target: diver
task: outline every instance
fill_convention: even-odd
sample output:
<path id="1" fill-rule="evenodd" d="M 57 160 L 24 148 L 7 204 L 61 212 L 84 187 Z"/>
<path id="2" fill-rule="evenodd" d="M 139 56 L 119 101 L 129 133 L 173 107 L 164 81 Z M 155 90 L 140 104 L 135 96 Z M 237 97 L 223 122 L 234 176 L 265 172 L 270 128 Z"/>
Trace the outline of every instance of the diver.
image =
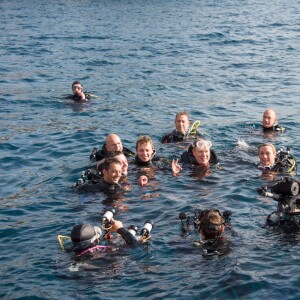
<path id="1" fill-rule="evenodd" d="M 105 158 L 108 152 L 115 151 L 119 151 L 123 152 L 126 157 L 133 156 L 134 156 L 134 153 L 129 149 L 125 147 L 123 147 L 122 143 L 118 135 L 114 134 L 110 134 L 106 137 L 105 144 L 101 147 L 103 148 L 99 150 L 95 147 L 92 151 L 90 158 L 91 161 L 97 161 L 101 160 Z"/>
<path id="2" fill-rule="evenodd" d="M 275 111 L 272 109 L 268 109 L 264 111 L 263 116 L 262 123 L 263 131 L 266 132 L 273 132 L 271 131 L 277 132 L 281 132 L 285 131 L 285 128 L 277 124 L 277 117 Z"/>
<path id="3" fill-rule="evenodd" d="M 223 215 L 219 210 L 211 209 L 194 212 L 194 226 L 197 232 L 200 234 L 201 240 L 194 242 L 194 245 L 202 249 L 202 255 L 222 255 L 228 252 L 228 243 L 225 237 L 222 236 L 226 228 L 227 229 L 231 229 L 230 219 L 231 215 L 231 211 L 224 211 Z M 179 218 L 181 221 L 183 233 L 189 232 L 190 216 L 186 213 L 179 213 Z M 185 220 L 186 226 L 184 223 Z"/>
<path id="4" fill-rule="evenodd" d="M 295 157 L 290 154 L 290 150 L 288 147 L 286 151 L 282 149 L 276 152 L 276 149 L 274 145 L 269 143 L 259 145 L 258 150 L 258 154 L 260 162 L 257 168 L 265 172 L 284 173 L 295 173 L 296 175 L 297 169 L 297 163 Z"/>
<path id="5" fill-rule="evenodd" d="M 157 166 L 160 161 L 161 163 L 162 159 L 160 158 L 155 156 L 156 153 L 152 139 L 148 136 L 144 135 L 145 136 L 140 136 L 138 140 L 136 142 L 136 154 L 134 162 L 138 167 L 146 167 Z"/>
<path id="6" fill-rule="evenodd" d="M 75 101 L 89 101 L 90 99 L 91 98 L 89 93 L 87 92 L 83 92 L 83 88 L 82 84 L 78 81 L 74 81 L 72 84 L 72 92 L 73 94 L 67 97 L 67 99 L 71 99 Z"/>
<path id="7" fill-rule="evenodd" d="M 200 121 L 196 121 L 190 128 L 189 126 L 190 124 L 189 115 L 187 112 L 183 111 L 184 112 L 178 112 L 175 118 L 175 127 L 177 128 L 170 133 L 164 136 L 161 141 L 163 144 L 168 143 L 175 143 L 180 142 L 185 140 L 189 137 L 193 137 L 196 138 L 198 137 L 203 138 L 203 135 L 197 131 L 197 127 L 200 125 Z"/>
<path id="8" fill-rule="evenodd" d="M 122 151 L 110 151 L 112 152 L 108 152 L 105 158 L 105 159 L 99 161 L 96 166 L 96 170 L 100 173 L 103 173 L 103 165 L 105 161 L 106 160 L 110 158 L 115 158 L 121 162 L 122 166 L 122 176 L 127 176 L 128 172 L 128 163 L 127 159 L 125 155 Z"/>
<path id="9" fill-rule="evenodd" d="M 85 258 L 88 256 L 94 256 L 98 253 L 113 251 L 115 248 L 113 242 L 112 244 L 113 237 L 112 233 L 118 233 L 128 246 L 134 247 L 138 244 L 147 242 L 151 238 L 150 234 L 154 224 L 150 221 L 145 222 L 139 236 L 137 234 L 138 230 L 137 226 L 132 225 L 125 229 L 122 222 L 114 219 L 113 218 L 114 211 L 107 210 L 102 218 L 102 224 L 101 228 L 96 226 L 94 227 L 88 224 L 83 224 L 75 225 L 72 229 L 70 237 L 61 235 L 58 235 L 58 241 L 63 251 L 75 253 L 76 257 Z M 65 244 L 66 239 L 72 243 L 72 244 L 66 248 Z M 105 245 L 99 244 L 105 240 L 106 241 Z"/>
<path id="10" fill-rule="evenodd" d="M 189 146 L 188 150 L 184 152 L 181 156 L 181 160 L 183 164 L 187 164 L 193 167 L 195 166 L 199 167 L 202 171 L 208 171 L 211 165 L 216 165 L 219 163 L 219 159 L 215 151 L 211 149 L 212 143 L 207 140 L 200 139 L 195 141 Z M 179 164 L 177 159 L 172 161 L 172 176 L 178 176 L 182 168 Z"/>
<path id="11" fill-rule="evenodd" d="M 119 182 L 122 176 L 122 169 L 123 165 L 118 159 L 114 158 L 110 158 L 105 160 L 103 164 L 103 169 L 102 174 L 98 174 L 100 180 L 95 180 L 95 177 L 90 179 L 86 182 L 83 178 L 80 178 L 78 182 L 74 185 L 76 189 L 81 192 L 103 192 L 106 194 L 113 194 L 119 191 L 124 190 Z"/>

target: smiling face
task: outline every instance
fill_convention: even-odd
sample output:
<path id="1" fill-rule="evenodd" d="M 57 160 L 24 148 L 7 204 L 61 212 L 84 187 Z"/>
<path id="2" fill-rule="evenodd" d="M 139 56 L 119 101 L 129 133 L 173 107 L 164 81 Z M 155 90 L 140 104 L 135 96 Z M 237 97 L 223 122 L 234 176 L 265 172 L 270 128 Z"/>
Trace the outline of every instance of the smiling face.
<path id="1" fill-rule="evenodd" d="M 277 119 L 276 115 L 274 111 L 270 109 L 269 109 L 265 111 L 263 115 L 263 119 L 262 121 L 263 127 L 268 128 L 272 127 L 277 121 Z"/>
<path id="2" fill-rule="evenodd" d="M 151 143 L 149 142 L 145 143 L 142 143 L 138 144 L 137 149 L 137 155 L 140 160 L 144 162 L 146 162 L 150 161 L 154 152 L 154 149 Z"/>
<path id="3" fill-rule="evenodd" d="M 177 132 L 184 134 L 187 132 L 189 125 L 189 119 L 187 115 L 183 114 L 179 115 L 177 115 L 175 122 L 175 124 Z"/>
<path id="4" fill-rule="evenodd" d="M 263 166 L 271 166 L 274 164 L 276 156 L 276 152 L 274 148 L 270 145 L 264 145 L 259 148 L 259 153 L 258 153 L 260 161 L 260 164 Z"/>
<path id="5" fill-rule="evenodd" d="M 198 147 L 194 147 L 192 151 L 192 153 L 196 160 L 199 164 L 199 165 L 203 166 L 207 166 L 209 165 L 210 155 L 210 149 L 207 147 L 202 147 L 200 150 Z"/>
<path id="6" fill-rule="evenodd" d="M 112 184 L 118 184 L 122 174 L 122 164 L 118 162 L 119 163 L 111 163 L 109 168 L 108 170 L 104 169 L 103 170 L 103 178 L 107 183 Z"/>

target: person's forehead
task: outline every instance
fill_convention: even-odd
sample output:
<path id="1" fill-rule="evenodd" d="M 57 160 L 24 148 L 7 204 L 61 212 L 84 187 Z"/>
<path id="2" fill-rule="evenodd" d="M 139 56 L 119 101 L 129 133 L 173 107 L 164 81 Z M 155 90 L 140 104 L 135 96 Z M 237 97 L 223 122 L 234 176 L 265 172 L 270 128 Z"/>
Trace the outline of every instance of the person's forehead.
<path id="1" fill-rule="evenodd" d="M 108 142 L 111 143 L 116 144 L 121 142 L 119 137 L 115 136 L 113 137 L 111 137 Z"/>
<path id="2" fill-rule="evenodd" d="M 138 148 L 152 148 L 152 144 L 151 146 L 150 142 L 142 142 L 138 144 Z"/>
<path id="3" fill-rule="evenodd" d="M 180 115 L 176 117 L 176 121 L 183 120 L 183 118 L 186 122 L 188 120 L 188 116 L 186 115 Z"/>
<path id="4" fill-rule="evenodd" d="M 273 152 L 273 148 L 270 146 L 263 146 L 260 148 L 260 152 Z"/>
<path id="5" fill-rule="evenodd" d="M 112 170 L 117 169 L 121 169 L 121 167 L 122 167 L 120 163 L 116 163 L 114 162 L 110 164 L 110 168 L 108 169 Z"/>
<path id="6" fill-rule="evenodd" d="M 275 115 L 276 114 L 272 111 L 268 111 L 264 113 L 264 117 L 274 117 Z"/>
<path id="7" fill-rule="evenodd" d="M 117 155 L 115 158 L 122 162 L 126 160 L 127 160 L 124 154 L 120 154 L 121 155 Z"/>
<path id="8" fill-rule="evenodd" d="M 79 84 L 75 84 L 74 86 L 73 84 L 73 88 L 80 87 L 78 88 L 82 88 L 83 87 Z"/>
<path id="9" fill-rule="evenodd" d="M 209 148 L 204 147 L 200 149 L 196 147 L 194 148 L 197 152 L 201 153 L 199 152 L 209 152 Z"/>

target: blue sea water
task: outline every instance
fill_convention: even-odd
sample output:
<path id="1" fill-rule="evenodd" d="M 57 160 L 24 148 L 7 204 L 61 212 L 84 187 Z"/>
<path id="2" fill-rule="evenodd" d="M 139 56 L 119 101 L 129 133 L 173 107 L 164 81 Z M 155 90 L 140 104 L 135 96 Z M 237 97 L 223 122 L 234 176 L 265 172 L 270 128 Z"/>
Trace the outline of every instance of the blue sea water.
<path id="1" fill-rule="evenodd" d="M 299 299 L 300 293 L 299 233 L 290 234 L 269 230 L 263 227 L 268 214 L 275 210 L 276 202 L 257 195 L 256 188 L 267 183 L 255 166 L 258 161 L 254 148 L 262 142 L 273 142 L 278 148 L 289 146 L 296 158 L 300 159 L 299 135 L 300 53 L 300 2 L 277 0 L 271 2 L 254 0 L 196 1 L 161 0 L 45 1 L 1 0 L 0 45 L 0 156 L 1 176 L 0 247 L 1 251 L 0 294 L 2 299 L 124 299 L 132 298 L 163 299 L 173 298 L 184 299 Z M 222 168 L 201 180 L 189 175 L 189 170 L 184 170 L 183 175 L 173 179 L 168 171 L 156 173 L 153 186 L 139 188 L 131 174 L 131 188 L 118 203 L 118 219 L 127 225 L 135 224 L 141 227 L 147 219 L 153 220 L 155 224 L 149 245 L 133 249 L 122 247 L 111 255 L 76 265 L 69 254 L 62 252 L 57 241 L 57 234 L 68 235 L 73 225 L 83 222 L 99 226 L 106 196 L 100 193 L 81 195 L 73 191 L 72 186 L 82 171 L 88 168 L 91 149 L 102 145 L 106 136 L 112 132 L 119 134 L 125 146 L 134 150 L 136 138 L 146 133 L 152 137 L 158 154 L 167 158 L 179 157 L 183 149 L 175 145 L 161 145 L 160 138 L 173 129 L 175 113 L 188 110 L 192 120 L 201 120 L 200 129 L 212 142 L 221 159 Z M 197 236 L 182 236 L 178 212 L 211 208 L 232 210 L 233 231 L 227 234 L 232 245 L 230 253 L 224 256 L 204 258 L 192 242 Z M 286 133 L 268 136 L 261 133 L 259 126 L 263 112 L 268 106 L 277 111 L 280 122 L 287 129 Z M 79 79 L 87 90 L 99 97 L 88 103 L 78 104 L 62 97 L 71 92 L 71 82 Z"/>

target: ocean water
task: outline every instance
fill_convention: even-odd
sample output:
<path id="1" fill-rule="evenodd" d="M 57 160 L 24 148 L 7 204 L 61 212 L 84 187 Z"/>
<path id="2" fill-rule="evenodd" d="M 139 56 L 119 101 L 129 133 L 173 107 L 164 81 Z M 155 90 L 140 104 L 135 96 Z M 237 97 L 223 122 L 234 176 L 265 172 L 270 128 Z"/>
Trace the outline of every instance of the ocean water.
<path id="1" fill-rule="evenodd" d="M 259 1 L 255 0 L 195 1 L 161 0 L 61 1 L 1 0 L 0 47 L 0 157 L 1 175 L 0 247 L 1 251 L 0 294 L 2 299 L 123 299 L 133 298 L 154 299 L 299 299 L 300 292 L 299 234 L 278 232 L 263 227 L 268 214 L 275 210 L 276 202 L 257 195 L 256 188 L 267 183 L 255 166 L 257 162 L 256 145 L 270 141 L 277 147 L 290 147 L 295 157 L 300 160 L 299 134 L 300 54 L 300 1 Z M 177 145 L 161 145 L 160 138 L 174 128 L 175 113 L 187 109 L 192 120 L 201 120 L 200 130 L 211 141 L 221 160 L 222 168 L 201 180 L 193 176 L 186 168 L 181 176 L 173 178 L 168 170 L 156 172 L 152 185 L 141 188 L 137 186 L 134 173 L 130 174 L 131 189 L 117 203 L 117 218 L 127 226 L 134 224 L 141 227 L 147 219 L 155 222 L 150 244 L 133 249 L 120 245 L 119 250 L 107 256 L 77 264 L 69 254 L 62 252 L 57 241 L 57 234 L 68 235 L 75 224 L 88 223 L 99 226 L 106 199 L 103 194 L 78 194 L 71 188 L 83 170 L 89 168 L 89 155 L 93 147 L 101 147 L 106 136 L 112 132 L 119 134 L 124 146 L 134 150 L 136 138 L 145 133 L 152 137 L 158 155 L 170 159 L 179 156 L 184 150 Z M 198 236 L 192 232 L 189 236 L 182 235 L 178 213 L 208 208 L 232 211 L 232 231 L 226 233 L 232 249 L 227 255 L 207 258 L 192 243 Z M 277 112 L 281 124 L 287 129 L 284 134 L 264 135 L 259 128 L 263 112 L 269 106 Z M 69 93 L 73 80 L 80 80 L 86 89 L 99 97 L 80 105 L 64 98 Z"/>

